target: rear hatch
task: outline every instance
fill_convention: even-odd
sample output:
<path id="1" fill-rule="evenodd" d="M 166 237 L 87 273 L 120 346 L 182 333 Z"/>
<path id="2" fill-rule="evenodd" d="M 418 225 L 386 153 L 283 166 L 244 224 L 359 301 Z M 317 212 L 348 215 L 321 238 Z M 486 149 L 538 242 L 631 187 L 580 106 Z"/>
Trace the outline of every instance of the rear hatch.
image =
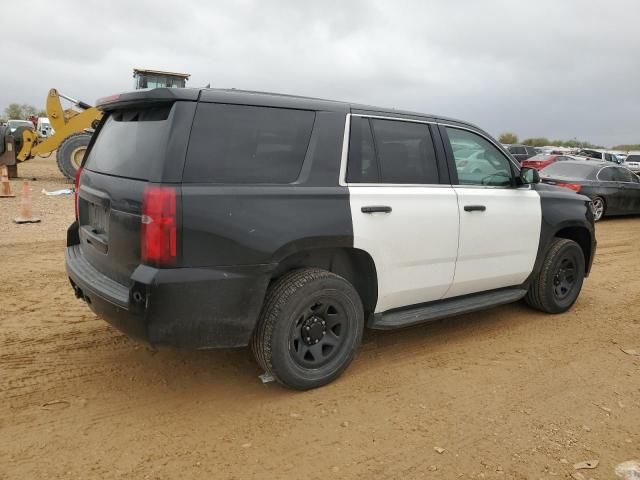
<path id="1" fill-rule="evenodd" d="M 121 284 L 128 285 L 132 273 L 141 262 L 142 207 L 145 190 L 151 184 L 174 185 L 177 189 L 181 178 L 188 137 L 196 105 L 194 101 L 148 100 L 143 93 L 136 96 L 137 100 L 124 102 L 117 98 L 112 102 L 103 106 L 106 114 L 89 150 L 79 179 L 78 198 L 78 217 L 80 248 L 83 256 L 95 269 Z"/>

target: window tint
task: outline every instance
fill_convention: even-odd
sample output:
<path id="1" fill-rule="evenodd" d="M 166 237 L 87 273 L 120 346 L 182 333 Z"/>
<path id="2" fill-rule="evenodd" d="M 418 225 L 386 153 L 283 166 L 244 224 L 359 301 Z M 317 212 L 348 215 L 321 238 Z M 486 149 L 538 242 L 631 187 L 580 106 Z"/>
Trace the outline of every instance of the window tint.
<path id="1" fill-rule="evenodd" d="M 492 144 L 481 136 L 468 131 L 451 128 L 446 128 L 453 151 L 458 177 L 458 184 L 465 185 L 510 186 L 512 177 L 509 160 Z"/>
<path id="2" fill-rule="evenodd" d="M 635 176 L 630 171 L 624 168 L 622 168 L 615 167 L 610 170 L 614 170 L 613 175 L 615 181 L 628 182 L 633 182 L 632 176 Z"/>
<path id="3" fill-rule="evenodd" d="M 614 173 L 612 168 L 602 168 L 598 174 L 598 179 L 602 181 L 615 181 L 614 177 Z"/>
<path id="4" fill-rule="evenodd" d="M 355 183 L 431 184 L 438 184 L 439 180 L 435 153 L 428 125 L 424 124 L 391 120 L 370 119 L 361 117 L 352 117 L 347 172 L 347 181 Z"/>
<path id="5" fill-rule="evenodd" d="M 101 128 L 88 155 L 85 166 L 89 170 L 101 173 L 136 179 L 148 180 L 156 172 L 160 170 L 165 157 L 167 145 L 172 129 L 172 123 L 170 113 L 172 109 L 172 104 L 159 107 L 121 110 L 109 114 Z"/>
<path id="6" fill-rule="evenodd" d="M 513 154 L 526 154 L 526 150 L 525 147 L 519 146 L 509 146 L 508 149 L 509 152 Z"/>
<path id="7" fill-rule="evenodd" d="M 352 117 L 351 121 L 351 125 L 347 171 L 347 181 L 355 183 L 379 183 L 379 175 L 373 143 L 373 138 L 370 126 L 369 119 L 360 117 Z"/>
<path id="8" fill-rule="evenodd" d="M 398 121 L 371 119 L 381 179 L 382 183 L 413 184 L 439 184 L 435 153 L 428 125 L 424 124 Z"/>
<path id="9" fill-rule="evenodd" d="M 245 184 L 258 183 L 290 183 L 296 180 L 300 172 L 309 142 L 315 116 L 314 112 L 297 110 L 237 105 L 203 103 L 198 106 L 193 125 L 183 181 L 187 183 L 201 183 Z"/>

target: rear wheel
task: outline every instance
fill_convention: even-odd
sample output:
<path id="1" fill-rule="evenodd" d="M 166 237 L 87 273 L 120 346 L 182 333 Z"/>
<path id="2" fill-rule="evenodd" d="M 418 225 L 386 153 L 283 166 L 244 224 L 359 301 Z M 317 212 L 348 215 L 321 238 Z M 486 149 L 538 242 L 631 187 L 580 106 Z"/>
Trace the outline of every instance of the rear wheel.
<path id="1" fill-rule="evenodd" d="M 592 199 L 592 206 L 594 218 L 595 222 L 599 221 L 604 215 L 605 211 L 605 203 L 602 197 L 597 196 Z"/>
<path id="2" fill-rule="evenodd" d="M 60 171 L 68 178 L 74 180 L 77 171 L 80 167 L 89 143 L 91 139 L 91 135 L 83 132 L 73 134 L 67 137 L 59 146 L 56 154 L 57 158 L 57 164 Z"/>
<path id="3" fill-rule="evenodd" d="M 575 302 L 581 290 L 585 273 L 585 260 L 581 247 L 575 242 L 569 239 L 555 238 L 546 255 L 539 273 L 533 280 L 525 299 L 529 306 L 548 313 L 562 313 L 568 310 Z"/>
<path id="4" fill-rule="evenodd" d="M 252 349 L 257 362 L 281 384 L 290 388 L 304 390 L 325 385 L 339 376 L 351 362 L 361 341 L 364 324 L 364 316 L 361 300 L 352 285 L 342 277 L 321 269 L 303 269 L 291 272 L 278 279 L 269 289 L 252 342 Z"/>

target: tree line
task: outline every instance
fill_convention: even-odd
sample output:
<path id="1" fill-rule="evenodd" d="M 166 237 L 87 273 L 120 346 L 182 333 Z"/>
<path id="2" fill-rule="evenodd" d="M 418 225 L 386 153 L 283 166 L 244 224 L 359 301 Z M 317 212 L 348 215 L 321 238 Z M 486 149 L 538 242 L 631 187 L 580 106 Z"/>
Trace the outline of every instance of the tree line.
<path id="1" fill-rule="evenodd" d="M 26 120 L 29 116 L 34 115 L 40 117 L 46 117 L 47 115 L 46 111 L 37 108 L 33 106 L 28 104 L 23 104 L 13 103 L 4 108 L 4 114 L 0 116 L 0 122 L 5 122 L 11 119 L 17 119 Z"/>
<path id="2" fill-rule="evenodd" d="M 544 137 L 538 137 L 526 138 L 519 142 L 519 137 L 515 133 L 509 132 L 505 132 L 500 135 L 499 138 L 500 143 L 507 144 L 521 144 L 535 147 L 552 146 L 575 148 L 605 148 L 587 141 L 582 141 L 577 139 L 565 140 L 551 139 Z"/>

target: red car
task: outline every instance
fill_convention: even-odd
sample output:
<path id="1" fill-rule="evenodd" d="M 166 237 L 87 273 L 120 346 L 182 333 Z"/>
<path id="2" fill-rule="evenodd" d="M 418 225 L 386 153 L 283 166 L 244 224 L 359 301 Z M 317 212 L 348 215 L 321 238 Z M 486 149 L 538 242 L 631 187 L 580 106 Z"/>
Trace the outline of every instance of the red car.
<path id="1" fill-rule="evenodd" d="M 574 159 L 566 155 L 554 154 L 539 154 L 521 162 L 521 167 L 526 167 L 533 168 L 537 170 L 540 170 L 557 161 L 572 160 Z"/>

